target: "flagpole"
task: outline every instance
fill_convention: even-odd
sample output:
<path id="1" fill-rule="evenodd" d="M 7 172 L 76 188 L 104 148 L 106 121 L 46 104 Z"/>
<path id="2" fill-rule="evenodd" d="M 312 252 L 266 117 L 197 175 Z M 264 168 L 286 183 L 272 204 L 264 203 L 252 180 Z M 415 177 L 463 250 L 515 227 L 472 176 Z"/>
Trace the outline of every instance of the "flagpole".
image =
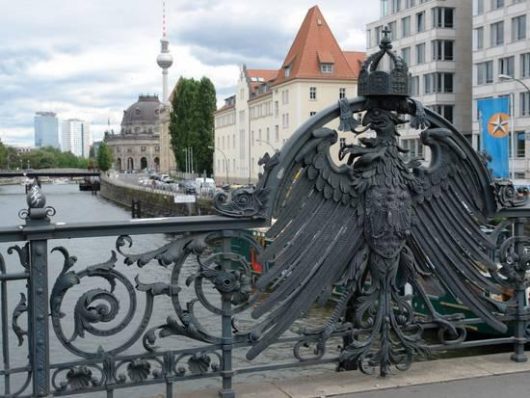
<path id="1" fill-rule="evenodd" d="M 514 118 L 514 92 L 510 93 L 510 111 L 511 115 L 510 126 L 511 144 L 512 148 L 511 159 L 511 171 L 510 175 L 513 183 L 515 172 L 514 173 L 515 160 L 515 147 L 514 126 L 515 121 Z"/>

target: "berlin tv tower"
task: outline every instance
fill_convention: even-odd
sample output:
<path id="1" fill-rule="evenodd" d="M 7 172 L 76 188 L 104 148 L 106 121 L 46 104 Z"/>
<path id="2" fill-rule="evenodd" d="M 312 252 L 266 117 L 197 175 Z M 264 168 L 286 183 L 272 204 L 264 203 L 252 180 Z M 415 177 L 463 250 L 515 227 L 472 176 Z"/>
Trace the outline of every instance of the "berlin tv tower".
<path id="1" fill-rule="evenodd" d="M 169 42 L 166 36 L 166 29 L 165 6 L 165 0 L 162 3 L 162 39 L 160 40 L 161 46 L 161 51 L 157 58 L 157 63 L 160 68 L 162 68 L 162 97 L 161 102 L 166 103 L 168 100 L 168 71 L 169 67 L 173 64 L 173 58 L 169 51 Z"/>

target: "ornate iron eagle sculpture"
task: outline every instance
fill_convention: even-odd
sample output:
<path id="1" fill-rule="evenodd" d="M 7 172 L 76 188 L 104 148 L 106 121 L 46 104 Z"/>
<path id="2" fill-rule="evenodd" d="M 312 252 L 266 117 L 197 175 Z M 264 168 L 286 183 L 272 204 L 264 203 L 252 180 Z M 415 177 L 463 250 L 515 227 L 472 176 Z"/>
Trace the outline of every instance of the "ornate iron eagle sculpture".
<path id="1" fill-rule="evenodd" d="M 271 270 L 257 281 L 259 303 L 253 311 L 254 317 L 263 319 L 253 331 L 254 344 L 246 355 L 250 360 L 275 341 L 303 313 L 317 300 L 326 300 L 335 285 L 342 285 L 344 293 L 327 323 L 319 329 L 305 332 L 321 342 L 344 325 L 344 317 L 354 331 L 343 348 L 341 356 L 342 362 L 354 366 L 379 366 L 381 375 L 387 374 L 391 365 L 407 367 L 412 356 L 425 353 L 427 349 L 422 340 L 420 327 L 410 303 L 401 291 L 406 282 L 427 298 L 418 278 L 431 274 L 451 293 L 494 329 L 505 332 L 506 326 L 498 319 L 499 305 L 485 293 L 500 293 L 493 277 L 498 268 L 487 253 L 494 247 L 480 228 L 480 223 L 496 210 L 495 196 L 488 170 L 465 138 L 441 118 L 408 96 L 408 69 L 406 63 L 392 52 L 389 39 L 385 36 L 380 45 L 381 50 L 367 59 L 362 68 L 359 80 L 359 100 L 341 102 L 341 128 L 357 134 L 369 130 L 376 133 L 374 138 L 358 138 L 358 144 L 348 144 L 341 138 L 339 156 L 345 163 L 337 167 L 331 156 L 329 148 L 339 140 L 337 132 L 328 128 L 313 128 L 311 118 L 302 129 L 311 133 L 294 135 L 282 151 L 267 162 L 266 171 L 257 189 L 274 185 L 271 199 L 277 220 L 267 233 L 273 242 L 264 250 L 261 260 L 272 263 Z M 422 129 L 421 142 L 431 150 L 431 161 L 425 165 L 417 159 L 405 161 L 406 150 L 399 146 L 397 126 L 407 121 L 401 118 L 407 114 L 411 128 Z M 431 322 L 439 323 L 447 332 L 457 333 L 450 319 L 437 314 L 432 308 Z M 394 65 L 390 72 L 379 71 L 378 65 L 385 54 Z M 353 118 L 352 110 L 363 113 L 361 122 Z M 429 121 L 439 121 L 443 127 L 429 127 Z M 329 114 L 324 122 L 332 120 Z"/>

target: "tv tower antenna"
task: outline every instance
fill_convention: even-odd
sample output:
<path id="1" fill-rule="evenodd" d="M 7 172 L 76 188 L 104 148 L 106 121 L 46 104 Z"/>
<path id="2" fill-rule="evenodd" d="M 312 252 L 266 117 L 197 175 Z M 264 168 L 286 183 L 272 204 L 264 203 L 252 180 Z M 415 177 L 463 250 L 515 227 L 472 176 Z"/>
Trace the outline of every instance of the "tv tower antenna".
<path id="1" fill-rule="evenodd" d="M 162 69 L 162 97 L 161 102 L 165 103 L 168 99 L 168 71 L 169 67 L 173 64 L 173 58 L 169 51 L 169 40 L 167 39 L 166 22 L 166 17 L 165 0 L 162 0 L 162 37 L 160 41 L 161 45 L 161 51 L 157 58 L 157 62 L 158 66 Z"/>

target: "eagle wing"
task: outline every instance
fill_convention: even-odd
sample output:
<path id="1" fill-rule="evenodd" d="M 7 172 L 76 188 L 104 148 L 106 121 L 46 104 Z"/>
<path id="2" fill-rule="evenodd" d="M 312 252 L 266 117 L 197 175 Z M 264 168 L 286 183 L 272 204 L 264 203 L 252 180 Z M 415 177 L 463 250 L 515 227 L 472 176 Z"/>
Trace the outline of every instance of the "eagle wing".
<path id="1" fill-rule="evenodd" d="M 490 183 L 490 177 L 483 163 L 464 138 L 456 130 L 449 128 L 432 128 L 421 132 L 421 141 L 431 149 L 432 157 L 429 166 L 420 166 L 413 169 L 415 178 L 414 212 L 415 212 L 409 245 L 422 268 L 436 276 L 450 293 L 494 328 L 500 331 L 506 331 L 506 326 L 497 319 L 494 314 L 498 309 L 486 293 L 499 293 L 499 287 L 490 276 L 497 271 L 497 267 L 489 255 L 494 246 L 480 228 L 480 224 L 495 210 L 495 201 Z"/>
<path id="2" fill-rule="evenodd" d="M 296 154 L 287 171 L 293 178 L 284 179 L 294 182 L 281 188 L 276 216 L 277 220 L 267 233 L 272 242 L 264 251 L 261 257 L 261 262 L 269 262 L 274 266 L 257 281 L 258 294 L 264 297 L 251 315 L 255 318 L 268 314 L 254 330 L 255 343 L 246 355 L 250 360 L 260 353 L 280 335 L 318 299 L 324 300 L 331 292 L 335 283 L 342 282 L 351 288 L 356 284 L 366 265 L 367 255 L 362 231 L 363 209 L 358 178 L 354 176 L 353 167 L 348 165 L 336 166 L 330 156 L 330 146 L 337 142 L 337 132 L 327 128 L 314 129 Z M 272 292 L 268 295 L 264 294 L 272 285 Z"/>

